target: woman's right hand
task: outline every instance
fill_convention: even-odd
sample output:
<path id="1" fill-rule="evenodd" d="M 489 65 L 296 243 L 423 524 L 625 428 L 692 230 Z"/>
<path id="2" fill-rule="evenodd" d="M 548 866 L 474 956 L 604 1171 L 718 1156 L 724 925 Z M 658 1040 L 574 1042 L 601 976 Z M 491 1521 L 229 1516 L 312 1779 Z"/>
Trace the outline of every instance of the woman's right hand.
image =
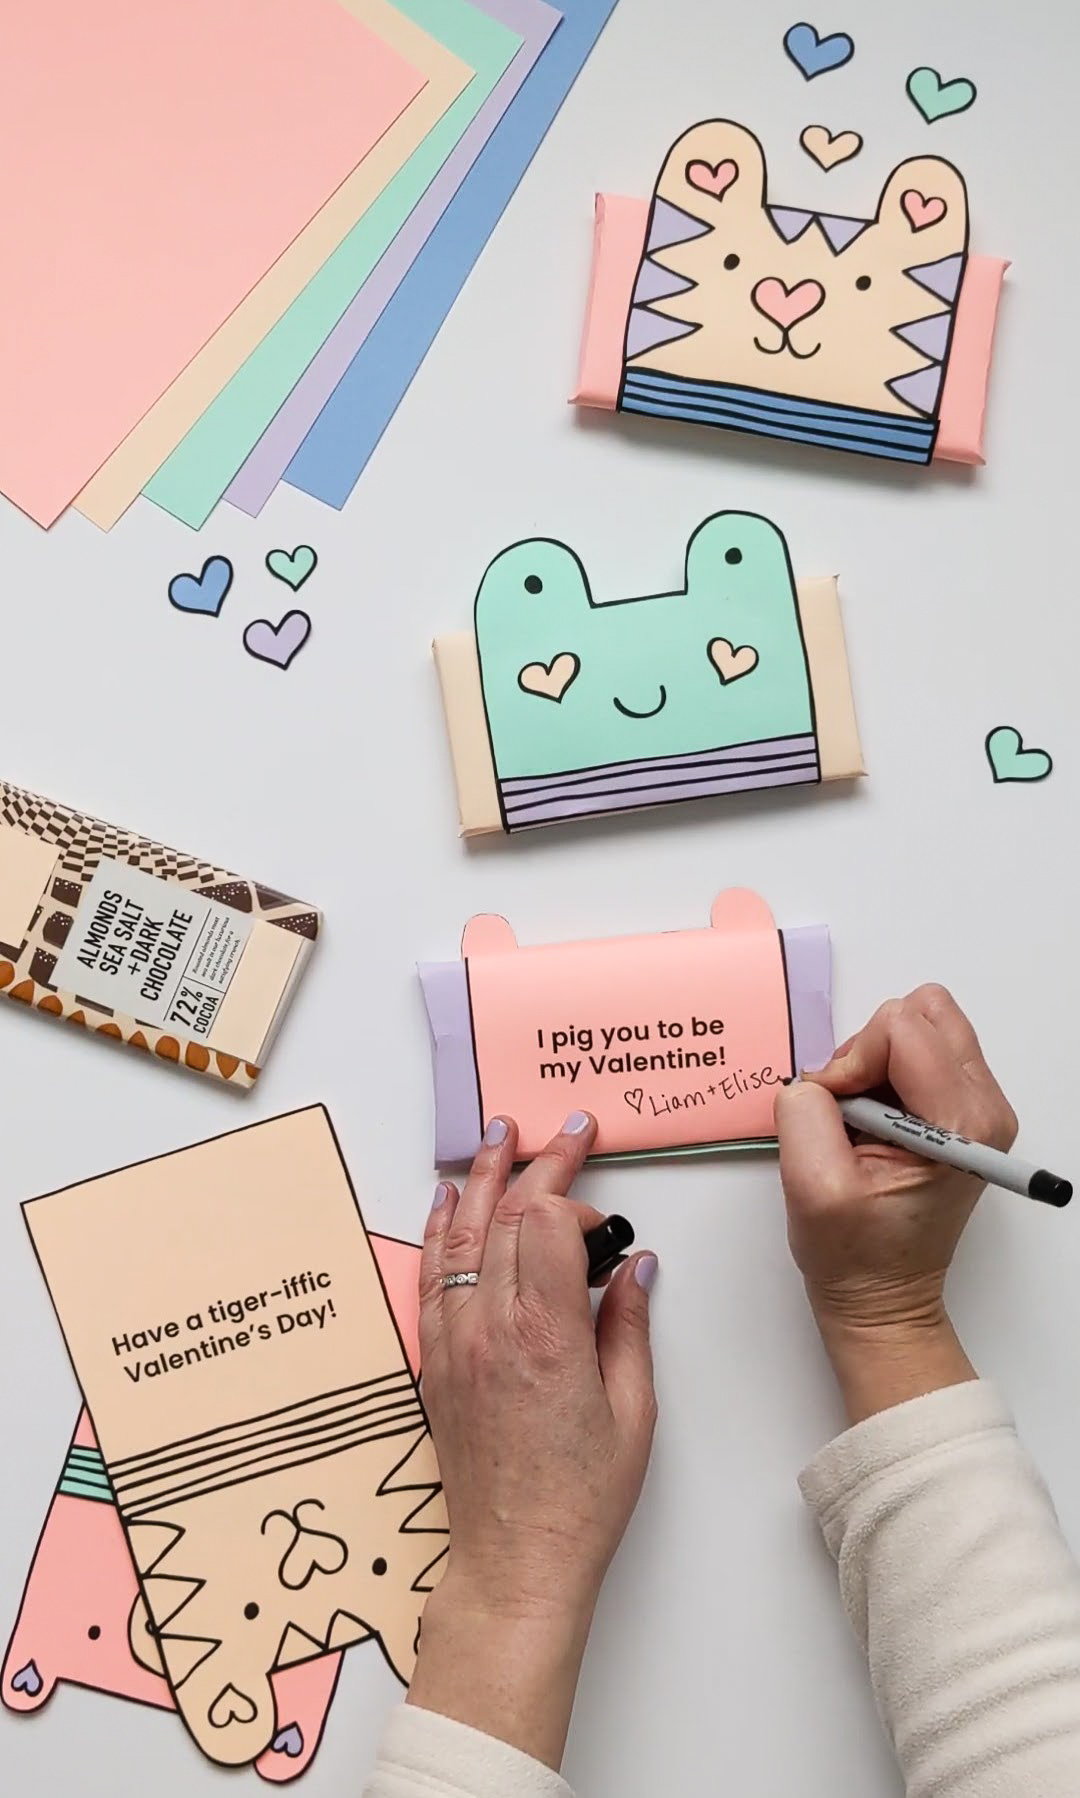
<path id="1" fill-rule="evenodd" d="M 986 1063 L 973 1027 L 948 992 L 930 984 L 881 1006 L 866 1026 L 839 1049 L 824 1069 L 808 1074 L 777 1096 L 776 1116 L 791 1248 L 854 1421 L 906 1398 L 975 1377 L 944 1310 L 944 1281 L 957 1244 L 983 1188 L 977 1179 L 883 1142 L 849 1139 L 835 1098 L 887 1088 L 908 1111 L 999 1149 L 1009 1149 L 1018 1129 L 1015 1115 Z"/>

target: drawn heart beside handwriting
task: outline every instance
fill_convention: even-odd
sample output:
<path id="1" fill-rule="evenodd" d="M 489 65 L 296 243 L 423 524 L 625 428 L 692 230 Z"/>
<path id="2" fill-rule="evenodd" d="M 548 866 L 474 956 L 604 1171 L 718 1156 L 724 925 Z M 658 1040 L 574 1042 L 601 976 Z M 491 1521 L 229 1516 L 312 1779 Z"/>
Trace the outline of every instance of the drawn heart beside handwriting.
<path id="1" fill-rule="evenodd" d="M 289 611 L 275 627 L 269 620 L 260 619 L 247 626 L 243 638 L 244 646 L 250 655 L 285 670 L 308 641 L 312 628 L 311 618 L 301 610 Z"/>
<path id="2" fill-rule="evenodd" d="M 184 572 L 174 576 L 168 587 L 168 597 L 172 605 L 181 611 L 218 617 L 233 580 L 233 565 L 227 557 L 213 556 L 206 560 L 199 575 Z"/>
<path id="3" fill-rule="evenodd" d="M 245 1724 L 254 1722 L 257 1716 L 257 1707 L 253 1700 L 230 1683 L 223 1688 L 209 1708 L 208 1719 L 214 1729 L 222 1729 L 234 1722 Z"/>
<path id="4" fill-rule="evenodd" d="M 692 160 L 687 164 L 685 173 L 688 184 L 721 200 L 724 194 L 738 179 L 738 166 L 732 159 L 725 159 L 715 166 L 701 160 Z"/>
<path id="5" fill-rule="evenodd" d="M 643 1088 L 639 1088 L 624 1092 L 624 1100 L 636 1113 L 641 1114 L 643 1099 Z"/>
<path id="6" fill-rule="evenodd" d="M 842 131 L 833 135 L 826 127 L 819 125 L 810 125 L 801 133 L 800 142 L 807 154 L 826 172 L 856 156 L 864 145 L 860 134 L 852 130 Z"/>
<path id="7" fill-rule="evenodd" d="M 580 670 L 580 659 L 572 652 L 561 652 L 555 656 L 548 665 L 541 662 L 529 664 L 522 668 L 518 676 L 518 683 L 525 692 L 559 703 L 577 676 Z"/>
<path id="8" fill-rule="evenodd" d="M 906 190 L 901 197 L 901 206 L 914 232 L 918 232 L 937 223 L 947 215 L 947 204 L 943 197 L 937 196 L 926 197 L 917 190 Z"/>
<path id="9" fill-rule="evenodd" d="M 758 664 L 759 658 L 756 648 L 745 644 L 737 649 L 727 639 L 713 639 L 708 646 L 708 655 L 722 684 L 726 685 L 752 672 Z"/>

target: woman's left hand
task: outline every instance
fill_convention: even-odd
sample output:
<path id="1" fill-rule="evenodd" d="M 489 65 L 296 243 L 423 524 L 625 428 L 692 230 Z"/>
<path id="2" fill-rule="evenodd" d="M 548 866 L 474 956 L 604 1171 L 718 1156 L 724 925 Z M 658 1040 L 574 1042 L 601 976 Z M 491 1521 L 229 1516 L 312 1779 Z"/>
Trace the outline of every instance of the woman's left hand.
<path id="1" fill-rule="evenodd" d="M 595 1138 L 595 1122 L 580 1112 L 511 1183 L 518 1134 L 511 1120 L 493 1119 L 461 1195 L 453 1186 L 440 1187 L 427 1225 L 422 1262 L 420 1335 L 424 1394 L 445 1488 L 451 1535 L 446 1572 L 426 1608 L 412 1700 L 486 1729 L 557 1765 L 582 1650 L 601 1582 L 636 1504 L 649 1457 L 656 1412 L 649 1339 L 648 1292 L 657 1265 L 654 1255 L 636 1254 L 612 1279 L 593 1320 L 583 1234 L 601 1215 L 566 1198 Z M 537 1708 L 526 1687 L 548 1688 L 547 1719 L 490 1714 L 491 1689 L 507 1685 L 515 1658 L 529 1663 L 509 1702 L 514 1714 Z M 445 1288 L 447 1274 L 477 1272 L 477 1284 Z M 552 1689 L 569 1680 L 569 1692 L 552 1712 Z"/>

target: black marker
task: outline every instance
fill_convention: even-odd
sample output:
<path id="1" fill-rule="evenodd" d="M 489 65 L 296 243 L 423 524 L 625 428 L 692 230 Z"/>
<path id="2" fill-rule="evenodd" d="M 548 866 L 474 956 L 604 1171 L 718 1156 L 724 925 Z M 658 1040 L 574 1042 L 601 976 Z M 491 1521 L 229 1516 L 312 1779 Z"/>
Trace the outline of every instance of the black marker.
<path id="1" fill-rule="evenodd" d="M 618 1215 L 614 1215 L 583 1234 L 588 1257 L 588 1282 L 592 1284 L 615 1269 L 626 1257 L 625 1252 L 635 1241 L 635 1232 L 629 1221 Z"/>
<path id="2" fill-rule="evenodd" d="M 1058 1208 L 1068 1205 L 1074 1193 L 1069 1181 L 1046 1170 L 904 1112 L 900 1106 L 887 1106 L 868 1097 L 840 1098 L 837 1102 L 846 1123 L 852 1128 L 910 1150 L 923 1157 L 938 1161 L 986 1182 Z"/>

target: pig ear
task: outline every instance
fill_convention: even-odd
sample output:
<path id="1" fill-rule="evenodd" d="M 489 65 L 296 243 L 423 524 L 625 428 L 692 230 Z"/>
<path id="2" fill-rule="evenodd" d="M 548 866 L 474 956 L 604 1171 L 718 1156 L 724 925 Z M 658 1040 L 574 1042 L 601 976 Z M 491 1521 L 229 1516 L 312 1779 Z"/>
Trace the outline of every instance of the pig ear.
<path id="1" fill-rule="evenodd" d="M 462 955 L 468 957 L 505 953 L 517 949 L 518 944 L 512 927 L 505 918 L 494 914 L 479 914 L 468 920 L 463 933 L 462 944 Z"/>
<path id="2" fill-rule="evenodd" d="M 968 241 L 968 209 L 966 187 L 962 176 L 952 164 L 939 157 L 921 157 L 908 160 L 895 169 L 883 188 L 872 243 L 901 268 L 934 263 L 946 257 L 966 253 Z M 862 243 L 869 250 L 871 240 L 863 237 Z"/>
<path id="3" fill-rule="evenodd" d="M 749 889 L 732 888 L 721 892 L 714 900 L 709 920 L 713 929 L 738 934 L 750 934 L 762 931 L 774 934 L 777 928 L 772 914 L 765 900 Z"/>
<path id="4" fill-rule="evenodd" d="M 766 168 L 763 149 L 753 133 L 732 121 L 714 120 L 695 125 L 678 140 L 669 153 L 656 185 L 651 248 L 664 247 L 656 240 L 658 231 L 670 243 L 690 238 L 718 225 L 740 227 L 762 211 L 765 202 Z M 662 209 L 664 203 L 687 216 L 687 230 L 678 231 L 675 219 L 668 219 Z"/>

